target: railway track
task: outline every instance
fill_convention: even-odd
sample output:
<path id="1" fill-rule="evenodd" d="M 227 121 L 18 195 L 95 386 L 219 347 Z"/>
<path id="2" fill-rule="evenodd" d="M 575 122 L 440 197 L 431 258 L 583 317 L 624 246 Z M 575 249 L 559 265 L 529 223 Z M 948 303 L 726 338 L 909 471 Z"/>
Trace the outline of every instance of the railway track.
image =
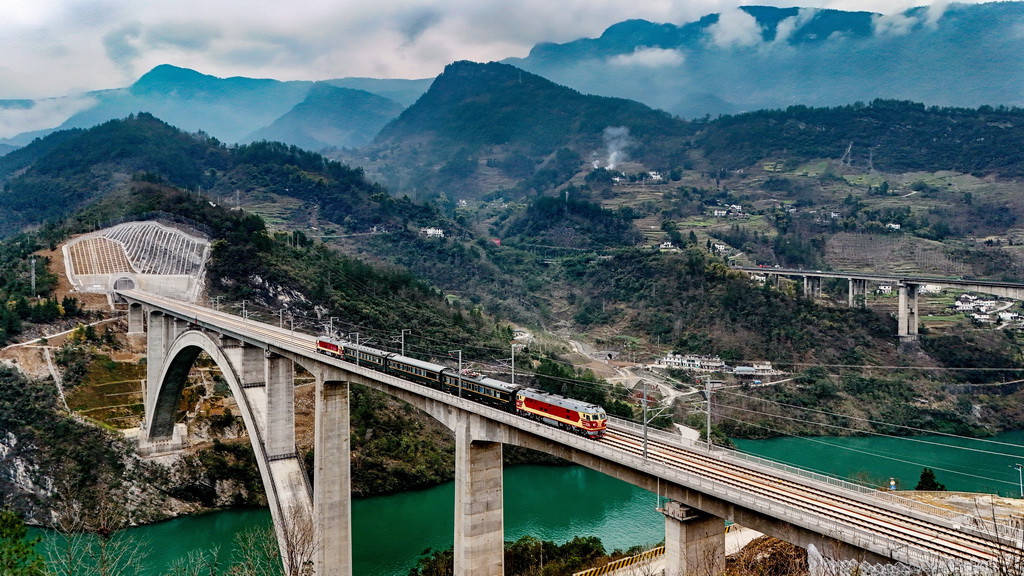
<path id="1" fill-rule="evenodd" d="M 916 547 L 931 554 L 955 560 L 976 563 L 1000 562 L 1010 556 L 1022 554 L 1018 549 L 972 533 L 959 531 L 938 521 L 931 522 L 912 515 L 895 513 L 886 508 L 864 502 L 859 499 L 812 487 L 777 474 L 770 474 L 749 466 L 739 465 L 701 452 L 689 450 L 657 440 L 647 440 L 647 458 L 654 462 L 696 474 L 734 489 L 749 493 L 752 497 L 766 499 L 789 507 L 796 511 L 812 514 L 816 518 L 827 518 L 851 531 L 859 531 L 877 536 L 906 548 Z M 643 439 L 636 434 L 627 431 L 609 430 L 602 442 L 634 455 L 643 456 Z"/>

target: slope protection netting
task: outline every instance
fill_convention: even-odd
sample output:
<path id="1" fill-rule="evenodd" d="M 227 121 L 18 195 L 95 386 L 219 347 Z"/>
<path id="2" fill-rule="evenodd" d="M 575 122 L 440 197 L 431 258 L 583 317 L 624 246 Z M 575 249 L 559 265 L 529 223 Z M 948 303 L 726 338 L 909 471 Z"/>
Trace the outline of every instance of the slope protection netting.
<path id="1" fill-rule="evenodd" d="M 187 235 L 177 230 L 153 223 L 128 223 L 109 229 L 103 236 L 124 246 L 124 252 L 133 269 L 139 274 L 172 275 L 196 275 L 201 272 L 207 252 L 208 244 L 204 241 Z"/>
<path id="2" fill-rule="evenodd" d="M 106 274 L 124 273 L 133 271 L 121 245 L 102 237 L 92 237 L 84 239 L 69 246 L 69 254 L 71 258 L 73 273 L 77 275 Z"/>

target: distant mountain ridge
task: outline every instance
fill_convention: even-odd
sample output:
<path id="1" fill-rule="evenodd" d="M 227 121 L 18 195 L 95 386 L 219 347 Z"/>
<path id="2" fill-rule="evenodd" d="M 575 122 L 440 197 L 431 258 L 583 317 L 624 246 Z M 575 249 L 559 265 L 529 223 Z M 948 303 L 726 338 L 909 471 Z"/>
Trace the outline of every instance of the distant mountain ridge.
<path id="1" fill-rule="evenodd" d="M 796 105 L 833 106 L 880 98 L 912 100 L 938 106 L 1024 105 L 1024 88 L 1019 81 L 1024 69 L 1024 2 L 1000 2 L 915 8 L 893 15 L 823 9 L 750 6 L 707 16 L 685 25 L 658 24 L 641 20 L 626 21 L 609 27 L 599 38 L 585 38 L 562 44 L 537 44 L 527 57 L 503 61 L 585 93 L 630 98 L 686 118 Z"/>
<path id="2" fill-rule="evenodd" d="M 395 101 L 361 90 L 338 87 L 325 83 L 316 83 L 309 90 L 304 100 L 266 127 L 258 130 L 244 138 L 243 141 L 271 140 L 292 144 L 308 150 L 320 150 L 339 147 L 356 148 L 367 144 L 387 122 L 402 112 L 403 106 Z"/>
<path id="3" fill-rule="evenodd" d="M 404 108 L 402 104 L 364 89 L 379 87 L 382 92 L 412 102 L 428 84 L 430 80 L 408 80 L 338 79 L 323 83 L 237 77 L 221 78 L 170 65 L 160 65 L 145 74 L 129 87 L 95 92 L 53 101 L 2 101 L 0 107 L 9 115 L 20 109 L 31 115 L 33 108 L 50 106 L 56 115 L 65 110 L 72 110 L 70 116 L 51 128 L 26 132 L 5 140 L 0 140 L 0 145 L 22 146 L 55 130 L 90 127 L 141 112 L 150 113 L 185 131 L 206 133 L 228 143 L 245 143 L 264 137 L 283 137 L 283 142 L 313 149 L 359 146 L 370 140 L 380 127 Z M 310 122 L 313 117 L 320 117 L 319 123 Z"/>

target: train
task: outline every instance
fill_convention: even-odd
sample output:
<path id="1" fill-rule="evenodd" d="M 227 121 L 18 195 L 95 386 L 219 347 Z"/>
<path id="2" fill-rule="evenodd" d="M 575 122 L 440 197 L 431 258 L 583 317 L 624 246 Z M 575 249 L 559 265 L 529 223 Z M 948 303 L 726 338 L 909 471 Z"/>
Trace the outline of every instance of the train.
<path id="1" fill-rule="evenodd" d="M 607 414 L 601 406 L 536 389 L 509 383 L 485 376 L 472 370 L 459 370 L 358 344 L 328 337 L 318 337 L 316 346 L 319 353 L 424 385 L 437 390 L 456 395 L 593 439 L 601 439 L 607 430 Z"/>

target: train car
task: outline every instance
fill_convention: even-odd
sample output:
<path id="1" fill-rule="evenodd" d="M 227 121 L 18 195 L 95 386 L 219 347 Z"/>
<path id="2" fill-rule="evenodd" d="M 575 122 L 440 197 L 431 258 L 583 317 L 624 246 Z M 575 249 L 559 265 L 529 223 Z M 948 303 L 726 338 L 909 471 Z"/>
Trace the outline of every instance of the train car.
<path id="1" fill-rule="evenodd" d="M 324 337 L 320 337 L 317 341 L 317 353 L 328 355 L 337 358 L 343 358 L 344 356 L 343 343 Z"/>
<path id="2" fill-rule="evenodd" d="M 399 355 L 391 355 L 387 357 L 386 372 L 417 383 L 423 384 L 435 389 L 442 389 L 441 380 L 441 372 L 445 370 L 443 366 Z"/>
<path id="3" fill-rule="evenodd" d="M 445 369 L 442 374 L 444 389 L 452 394 L 460 394 L 461 385 L 461 396 L 482 403 L 497 407 L 509 412 L 515 412 L 516 392 L 523 387 L 491 378 L 485 377 L 478 373 L 464 370 L 461 379 L 457 370 Z"/>
<path id="4" fill-rule="evenodd" d="M 607 428 L 607 417 L 604 409 L 597 405 L 530 388 L 523 388 L 517 391 L 516 404 L 517 412 L 533 419 L 595 439 L 603 437 Z"/>
<path id="5" fill-rule="evenodd" d="M 349 342 L 342 342 L 344 353 L 342 358 L 357 365 L 370 368 L 382 372 L 386 371 L 388 357 L 394 355 L 390 353 L 370 347 Z"/>
<path id="6" fill-rule="evenodd" d="M 322 337 L 317 340 L 317 352 L 375 370 L 394 375 L 442 391 L 527 417 L 592 438 L 602 438 L 607 427 L 607 416 L 600 406 L 490 378 L 469 370 L 463 370 L 461 374 L 456 369 L 380 350 L 363 345 Z"/>

